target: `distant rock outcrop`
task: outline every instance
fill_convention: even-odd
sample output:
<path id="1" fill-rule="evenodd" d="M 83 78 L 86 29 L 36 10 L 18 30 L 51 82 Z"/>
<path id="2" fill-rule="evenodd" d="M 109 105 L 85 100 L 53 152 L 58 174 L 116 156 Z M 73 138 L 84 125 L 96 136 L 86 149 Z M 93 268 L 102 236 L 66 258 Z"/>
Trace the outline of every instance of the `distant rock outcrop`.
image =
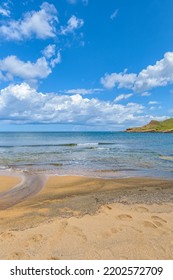
<path id="1" fill-rule="evenodd" d="M 173 118 L 171 118 L 164 121 L 158 122 L 160 121 L 154 120 L 150 121 L 148 124 L 141 127 L 130 128 L 126 129 L 125 133 L 126 132 L 158 132 L 169 133 L 173 133 Z"/>

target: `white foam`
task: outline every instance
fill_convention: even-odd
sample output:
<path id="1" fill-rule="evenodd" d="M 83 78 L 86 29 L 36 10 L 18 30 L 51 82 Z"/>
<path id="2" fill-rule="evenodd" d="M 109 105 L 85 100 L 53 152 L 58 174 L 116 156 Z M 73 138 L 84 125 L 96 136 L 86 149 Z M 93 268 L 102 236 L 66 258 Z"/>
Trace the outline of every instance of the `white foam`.
<path id="1" fill-rule="evenodd" d="M 98 146 L 98 143 L 78 143 L 80 144 L 76 144 L 79 146 Z"/>

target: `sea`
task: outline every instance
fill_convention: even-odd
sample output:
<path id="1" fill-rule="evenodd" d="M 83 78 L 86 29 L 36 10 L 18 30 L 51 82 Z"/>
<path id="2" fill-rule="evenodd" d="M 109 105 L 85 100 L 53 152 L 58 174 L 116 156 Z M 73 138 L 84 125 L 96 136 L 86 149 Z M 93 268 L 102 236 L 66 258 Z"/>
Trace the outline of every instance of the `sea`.
<path id="1" fill-rule="evenodd" d="M 78 175 L 105 178 L 121 178 L 142 176 L 149 177 L 168 178 L 173 179 L 173 134 L 165 133 L 136 133 L 114 132 L 23 132 L 0 132 L 0 172 L 10 171 L 17 172 L 43 173 L 49 175 Z"/>

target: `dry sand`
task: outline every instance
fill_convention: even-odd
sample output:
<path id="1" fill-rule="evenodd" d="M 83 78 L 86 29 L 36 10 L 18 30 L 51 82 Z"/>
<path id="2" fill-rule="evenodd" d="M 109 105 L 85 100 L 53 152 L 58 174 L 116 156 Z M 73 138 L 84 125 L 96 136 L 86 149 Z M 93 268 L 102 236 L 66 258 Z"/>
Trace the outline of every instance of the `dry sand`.
<path id="1" fill-rule="evenodd" d="M 38 193 L 31 197 L 26 198 L 21 202 L 7 209 L 0 210 L 0 259 L 115 259 L 173 259 L 173 181 L 161 180 L 146 178 L 110 179 L 97 179 L 82 177 L 55 177 L 49 178 L 44 188 Z M 16 177 L 11 181 L 6 177 L 0 177 L 1 184 L 7 188 L 16 184 Z"/>
<path id="2" fill-rule="evenodd" d="M 0 193 L 9 189 L 13 186 L 14 186 L 20 183 L 21 182 L 21 178 L 19 176 L 13 177 L 15 176 L 0 176 Z"/>

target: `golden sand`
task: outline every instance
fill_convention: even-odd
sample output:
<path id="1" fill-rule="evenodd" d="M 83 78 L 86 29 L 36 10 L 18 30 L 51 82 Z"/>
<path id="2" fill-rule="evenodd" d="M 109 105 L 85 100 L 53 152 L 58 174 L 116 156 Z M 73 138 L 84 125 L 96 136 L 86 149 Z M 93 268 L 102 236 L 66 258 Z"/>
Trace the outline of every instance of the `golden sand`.
<path id="1" fill-rule="evenodd" d="M 0 192 L 2 192 L 12 187 L 13 187 L 21 182 L 21 178 L 20 177 L 8 176 L 0 176 Z"/>
<path id="2" fill-rule="evenodd" d="M 49 178 L 45 186 L 39 193 L 8 209 L 0 211 L 0 259 L 115 259 L 173 259 L 173 224 L 172 181 L 143 178 L 113 179 L 97 179 L 82 177 L 55 177 Z"/>

